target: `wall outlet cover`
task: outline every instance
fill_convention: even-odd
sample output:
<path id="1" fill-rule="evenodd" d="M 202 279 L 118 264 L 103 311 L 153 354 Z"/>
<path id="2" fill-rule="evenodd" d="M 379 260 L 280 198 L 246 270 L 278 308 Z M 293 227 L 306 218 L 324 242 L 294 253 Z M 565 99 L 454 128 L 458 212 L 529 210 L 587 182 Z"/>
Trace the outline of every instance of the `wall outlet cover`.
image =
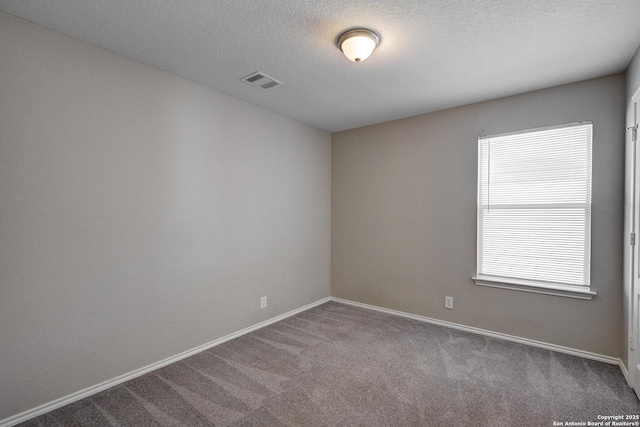
<path id="1" fill-rule="evenodd" d="M 445 298 L 445 308 L 449 309 L 453 309 L 453 297 L 447 296 Z"/>

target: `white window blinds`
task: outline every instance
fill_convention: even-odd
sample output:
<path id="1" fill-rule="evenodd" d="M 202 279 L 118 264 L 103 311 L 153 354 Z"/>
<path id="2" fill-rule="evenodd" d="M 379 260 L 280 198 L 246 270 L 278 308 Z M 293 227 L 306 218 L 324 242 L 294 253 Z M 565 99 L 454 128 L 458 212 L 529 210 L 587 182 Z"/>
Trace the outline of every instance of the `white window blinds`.
<path id="1" fill-rule="evenodd" d="M 519 281 L 535 286 L 554 285 L 589 288 L 590 282 L 591 155 L 592 125 L 589 121 L 568 125 L 479 138 L 478 233 L 478 277 L 489 277 L 494 280 Z"/>

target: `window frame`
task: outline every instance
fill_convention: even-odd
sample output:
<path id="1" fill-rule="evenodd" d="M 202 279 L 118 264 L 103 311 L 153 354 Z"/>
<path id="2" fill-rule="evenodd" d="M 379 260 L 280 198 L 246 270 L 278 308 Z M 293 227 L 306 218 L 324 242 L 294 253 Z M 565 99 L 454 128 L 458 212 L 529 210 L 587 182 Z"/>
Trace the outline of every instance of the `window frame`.
<path id="1" fill-rule="evenodd" d="M 485 208 L 481 199 L 482 195 L 483 176 L 482 153 L 482 141 L 488 139 L 546 131 L 557 129 L 564 129 L 579 126 L 591 126 L 591 132 L 588 150 L 589 172 L 588 177 L 590 194 L 593 195 L 591 184 L 593 173 L 592 167 L 593 163 L 592 155 L 593 139 L 593 123 L 589 121 L 577 122 L 545 127 L 534 128 L 499 134 L 478 136 L 478 155 L 477 162 L 478 172 L 477 205 L 477 242 L 476 276 L 471 277 L 476 285 L 558 296 L 590 300 L 597 294 L 591 289 L 590 282 L 585 285 L 576 285 L 517 278 L 480 274 L 483 254 L 482 249 L 483 240 L 481 219 Z M 589 201 L 586 207 L 586 221 L 589 228 L 587 232 L 590 238 L 592 197 L 589 197 Z M 584 252 L 583 259 L 588 256 L 590 270 L 591 247 L 589 243 L 588 250 Z M 526 206 L 523 202 L 519 205 Z"/>

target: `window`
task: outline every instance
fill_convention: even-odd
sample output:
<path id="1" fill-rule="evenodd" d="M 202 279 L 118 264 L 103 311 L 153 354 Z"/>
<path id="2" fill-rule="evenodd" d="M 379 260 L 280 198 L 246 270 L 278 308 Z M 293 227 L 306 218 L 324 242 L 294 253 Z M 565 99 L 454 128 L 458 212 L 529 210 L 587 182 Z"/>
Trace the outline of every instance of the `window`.
<path id="1" fill-rule="evenodd" d="M 592 122 L 581 122 L 572 124 L 479 138 L 478 223 L 478 252 L 476 284 L 586 299 L 591 299 L 595 294 L 590 288 L 591 157 Z"/>

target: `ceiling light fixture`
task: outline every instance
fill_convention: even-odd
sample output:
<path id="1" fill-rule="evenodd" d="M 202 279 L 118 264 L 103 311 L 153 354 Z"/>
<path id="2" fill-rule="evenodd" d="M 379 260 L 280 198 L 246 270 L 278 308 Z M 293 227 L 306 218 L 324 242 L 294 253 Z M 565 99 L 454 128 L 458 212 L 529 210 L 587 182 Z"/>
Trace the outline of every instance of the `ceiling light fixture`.
<path id="1" fill-rule="evenodd" d="M 380 36 L 375 32 L 369 29 L 363 28 L 357 28 L 348 30 L 339 35 L 336 41 L 337 45 L 348 59 L 354 62 L 358 63 L 368 58 L 380 42 Z"/>

